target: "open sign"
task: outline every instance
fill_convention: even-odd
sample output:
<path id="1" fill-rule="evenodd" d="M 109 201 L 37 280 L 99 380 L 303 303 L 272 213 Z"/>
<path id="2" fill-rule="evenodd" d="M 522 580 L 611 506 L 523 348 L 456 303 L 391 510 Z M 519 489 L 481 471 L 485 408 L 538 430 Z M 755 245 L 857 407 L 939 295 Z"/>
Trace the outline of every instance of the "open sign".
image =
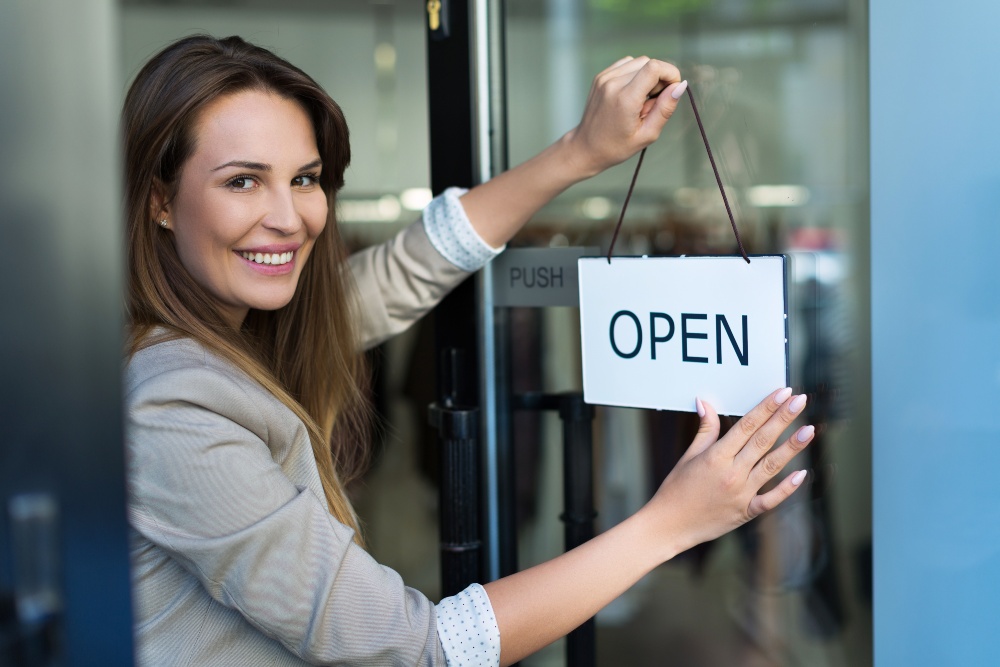
<path id="1" fill-rule="evenodd" d="M 749 265 L 740 257 L 716 257 L 614 258 L 610 265 L 605 258 L 582 258 L 578 261 L 584 396 L 588 403 L 694 412 L 696 396 L 708 401 L 722 414 L 743 415 L 770 392 L 789 383 L 788 368 L 786 264 L 784 256 L 755 256 Z"/>

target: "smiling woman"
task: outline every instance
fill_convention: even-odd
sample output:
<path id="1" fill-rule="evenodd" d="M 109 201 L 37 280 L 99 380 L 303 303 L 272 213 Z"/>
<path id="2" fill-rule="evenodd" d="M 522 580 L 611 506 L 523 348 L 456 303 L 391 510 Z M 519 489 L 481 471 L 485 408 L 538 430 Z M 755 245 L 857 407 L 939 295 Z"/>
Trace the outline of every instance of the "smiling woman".
<path id="1" fill-rule="evenodd" d="M 610 531 L 550 562 L 433 604 L 365 553 L 344 485 L 362 470 L 366 445 L 363 350 L 404 329 L 437 303 L 452 287 L 490 260 L 536 211 L 565 188 L 635 154 L 658 137 L 686 88 L 674 66 L 647 58 L 623 58 L 597 76 L 580 125 L 530 161 L 468 192 L 452 188 L 429 203 L 421 218 L 388 242 L 347 258 L 332 211 L 350 156 L 346 123 L 338 105 L 306 74 L 270 53 L 238 39 L 194 36 L 169 45 L 142 69 L 128 92 L 124 109 L 130 342 L 125 376 L 131 541 L 139 660 L 149 665 L 436 665 L 511 664 L 573 629 L 658 565 L 686 548 L 732 529 L 785 500 L 803 479 L 802 471 L 757 494 L 812 437 L 810 426 L 772 450 L 772 445 L 806 404 L 786 387 L 771 393 L 723 438 L 712 406 L 698 400 L 702 430 L 648 505 Z"/>
<path id="2" fill-rule="evenodd" d="M 152 199 L 153 216 L 168 221 L 180 261 L 219 304 L 228 322 L 238 329 L 251 308 L 272 311 L 290 303 L 302 271 L 318 236 L 326 226 L 328 211 L 327 196 L 318 184 L 323 160 L 317 157 L 316 140 L 311 121 L 301 104 L 271 92 L 248 90 L 221 97 L 204 107 L 193 124 L 195 150 L 182 167 L 175 193 L 169 199 L 161 186 Z"/>
<path id="3" fill-rule="evenodd" d="M 350 313 L 353 290 L 344 249 L 334 225 L 323 235 L 350 156 L 347 126 L 339 106 L 307 75 L 264 50 L 232 37 L 225 41 L 197 35 L 172 44 L 148 62 L 131 85 L 124 106 L 128 293 L 129 357 L 169 338 L 197 341 L 267 389 L 306 425 L 313 448 L 327 506 L 343 523 L 356 527 L 356 519 L 341 487 L 364 466 L 363 447 L 329 447 L 337 423 L 338 441 L 365 442 L 367 410 L 362 399 L 365 371 Z M 261 251 L 299 253 L 292 274 L 271 276 L 255 271 L 241 254 Z M 310 263 L 303 261 L 318 242 L 324 250 Z M 308 359 L 300 350 L 308 340 Z"/>

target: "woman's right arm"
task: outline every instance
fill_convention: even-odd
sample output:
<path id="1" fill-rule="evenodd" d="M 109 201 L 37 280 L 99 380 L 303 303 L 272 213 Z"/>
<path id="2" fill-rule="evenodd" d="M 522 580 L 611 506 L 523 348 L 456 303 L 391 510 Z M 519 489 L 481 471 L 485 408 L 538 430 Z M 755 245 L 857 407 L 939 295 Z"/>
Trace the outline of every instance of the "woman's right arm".
<path id="1" fill-rule="evenodd" d="M 710 405 L 698 403 L 702 417 L 698 435 L 651 500 L 635 515 L 577 548 L 545 563 L 485 585 L 501 634 L 501 665 L 509 665 L 536 651 L 579 626 L 657 566 L 698 543 L 716 538 L 778 505 L 793 493 L 804 477 L 804 470 L 791 474 L 766 494 L 757 492 L 812 440 L 813 428 L 805 425 L 772 452 L 772 444 L 800 413 L 805 404 L 805 395 L 792 397 L 788 388 L 772 393 L 719 439 L 719 418 Z"/>

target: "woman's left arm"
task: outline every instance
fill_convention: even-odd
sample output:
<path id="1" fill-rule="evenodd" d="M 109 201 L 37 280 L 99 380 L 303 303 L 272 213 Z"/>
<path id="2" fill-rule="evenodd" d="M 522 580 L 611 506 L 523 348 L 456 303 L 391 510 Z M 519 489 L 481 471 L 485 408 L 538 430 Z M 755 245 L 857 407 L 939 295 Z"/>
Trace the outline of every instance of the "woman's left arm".
<path id="1" fill-rule="evenodd" d="M 657 139 L 687 86 L 674 65 L 642 57 L 621 59 L 595 77 L 580 124 L 534 158 L 457 197 L 458 190 L 452 190 L 437 198 L 424 212 L 424 224 L 409 226 L 388 242 L 352 255 L 349 262 L 359 290 L 357 317 L 361 345 L 365 350 L 408 328 L 460 282 L 490 259 L 537 211 L 566 188 L 632 156 Z"/>
<path id="2" fill-rule="evenodd" d="M 668 63 L 644 57 L 620 59 L 595 77 L 580 124 L 537 156 L 462 195 L 461 202 L 470 221 L 481 238 L 493 247 L 500 247 L 510 240 L 537 211 L 568 187 L 627 159 L 656 140 L 675 109 L 686 87 L 677 68 Z"/>

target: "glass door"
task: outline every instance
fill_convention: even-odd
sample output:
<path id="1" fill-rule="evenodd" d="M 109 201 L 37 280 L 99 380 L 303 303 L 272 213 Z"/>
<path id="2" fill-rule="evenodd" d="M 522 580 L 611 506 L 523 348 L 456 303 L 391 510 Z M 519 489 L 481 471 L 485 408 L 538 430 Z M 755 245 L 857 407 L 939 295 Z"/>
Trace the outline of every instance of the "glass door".
<path id="1" fill-rule="evenodd" d="M 793 387 L 811 396 L 803 421 L 817 425 L 819 436 L 797 466 L 810 469 L 809 483 L 791 503 L 731 534 L 690 551 L 656 570 L 596 617 L 598 665 L 628 665 L 852 666 L 872 663 L 871 554 L 867 124 L 867 3 L 853 0 L 506 0 L 505 43 L 506 134 L 510 165 L 524 160 L 577 124 L 594 74 L 624 55 L 646 55 L 674 62 L 691 84 L 748 252 L 790 255 L 790 337 Z M 617 255 L 735 254 L 732 231 L 689 104 L 684 101 L 658 142 L 649 148 L 615 251 Z M 598 530 L 606 529 L 636 510 L 651 495 L 690 440 L 698 424 L 692 414 L 597 407 L 594 463 Z M 519 569 L 549 558 L 562 551 L 561 428 L 556 414 L 501 411 L 498 420 L 509 422 L 516 481 L 511 490 Z M 581 390 L 578 313 L 575 308 L 495 309 L 500 340 L 508 336 L 510 355 L 501 362 L 499 394 Z M 566 192 L 536 216 L 510 247 L 598 246 L 605 253 L 636 163 L 634 159 Z M 527 665 L 565 665 L 564 650 L 559 643 L 523 662 Z"/>

